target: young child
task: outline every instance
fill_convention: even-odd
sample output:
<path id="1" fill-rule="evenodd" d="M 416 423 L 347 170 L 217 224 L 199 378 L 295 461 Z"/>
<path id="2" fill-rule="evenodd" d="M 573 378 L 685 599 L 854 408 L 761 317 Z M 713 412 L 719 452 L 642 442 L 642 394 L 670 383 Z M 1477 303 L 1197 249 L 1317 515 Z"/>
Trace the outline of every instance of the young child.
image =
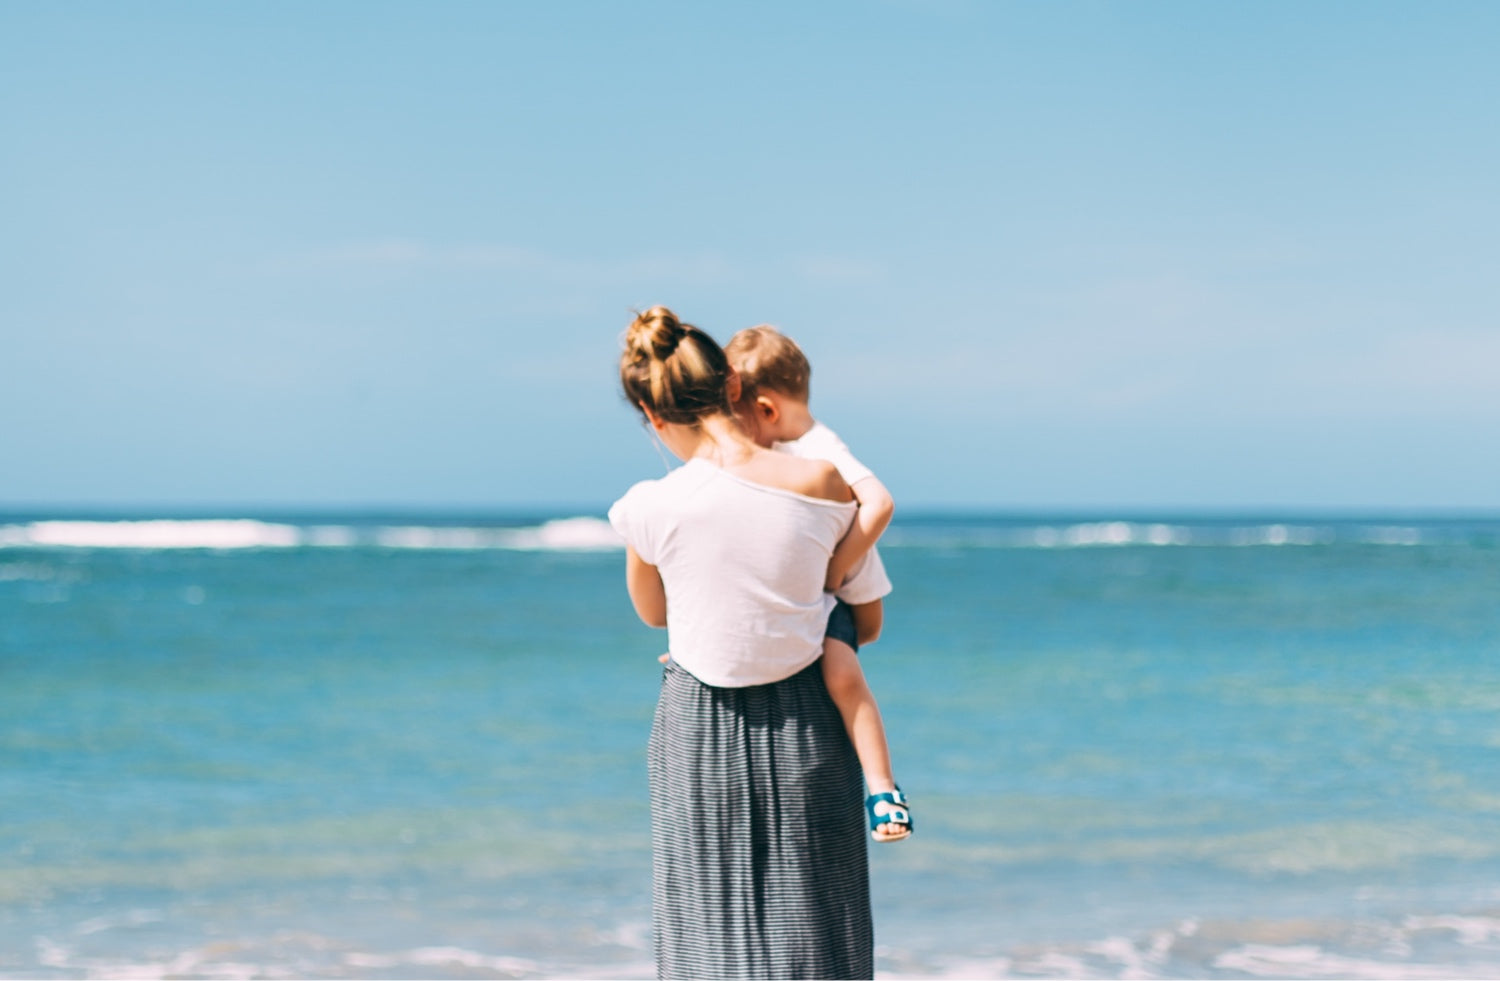
<path id="1" fill-rule="evenodd" d="M 854 457 L 833 431 L 813 418 L 809 411 L 810 365 L 797 344 L 771 326 L 762 325 L 739 331 L 723 349 L 741 382 L 741 397 L 735 408 L 743 426 L 758 444 L 800 456 L 827 460 L 835 465 L 860 504 L 855 521 L 831 556 L 825 589 L 836 593 L 861 560 L 880 561 L 872 548 L 891 520 L 895 504 L 883 484 Z M 880 600 L 850 605 L 841 598 L 831 615 L 821 663 L 827 689 L 840 712 L 864 772 L 869 794 L 866 804 L 875 841 L 902 841 L 913 829 L 909 805 L 894 780 L 888 745 L 878 707 L 857 659 L 858 641 L 873 642 L 880 628 Z"/>

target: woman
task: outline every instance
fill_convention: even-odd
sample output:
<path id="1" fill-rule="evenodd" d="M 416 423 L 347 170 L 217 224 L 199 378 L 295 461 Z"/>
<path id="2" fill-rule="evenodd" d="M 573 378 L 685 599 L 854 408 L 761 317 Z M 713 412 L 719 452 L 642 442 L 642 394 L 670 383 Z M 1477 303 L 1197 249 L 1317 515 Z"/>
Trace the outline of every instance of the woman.
<path id="1" fill-rule="evenodd" d="M 855 516 L 854 497 L 832 464 L 762 450 L 740 431 L 731 409 L 736 382 L 717 343 L 658 306 L 637 317 L 627 333 L 620 371 L 625 394 L 684 465 L 661 479 L 636 484 L 610 511 L 610 520 L 627 542 L 627 587 L 636 611 L 647 625 L 668 628 L 670 652 L 648 749 L 653 829 L 653 926 L 658 975 L 665 978 L 872 978 L 873 945 L 860 768 L 817 664 L 833 599 L 821 589 L 829 556 Z"/>

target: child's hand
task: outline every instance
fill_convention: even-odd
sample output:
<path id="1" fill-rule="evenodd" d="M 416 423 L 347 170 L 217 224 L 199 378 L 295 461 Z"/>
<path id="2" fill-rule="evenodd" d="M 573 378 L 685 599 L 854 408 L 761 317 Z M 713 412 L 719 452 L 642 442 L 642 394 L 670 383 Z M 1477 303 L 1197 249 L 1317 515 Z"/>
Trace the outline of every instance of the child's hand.
<path id="1" fill-rule="evenodd" d="M 658 662 L 665 664 L 670 661 L 670 652 L 664 653 L 658 657 Z"/>

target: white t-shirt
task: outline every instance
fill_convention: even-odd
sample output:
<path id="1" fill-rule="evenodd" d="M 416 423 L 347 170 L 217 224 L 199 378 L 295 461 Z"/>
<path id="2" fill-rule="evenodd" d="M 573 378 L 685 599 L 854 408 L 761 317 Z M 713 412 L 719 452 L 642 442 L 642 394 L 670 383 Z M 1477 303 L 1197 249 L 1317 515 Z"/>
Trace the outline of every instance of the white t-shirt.
<path id="1" fill-rule="evenodd" d="M 856 503 L 821 500 L 747 481 L 695 458 L 660 479 L 639 482 L 609 509 L 609 522 L 644 561 L 659 568 L 666 591 L 669 646 L 674 660 L 704 683 L 719 687 L 740 687 L 776 682 L 797 673 L 820 657 L 827 620 L 835 600 L 821 589 L 829 556 L 855 517 Z M 860 565 L 848 585 L 883 596 L 890 586 L 877 562 Z"/>

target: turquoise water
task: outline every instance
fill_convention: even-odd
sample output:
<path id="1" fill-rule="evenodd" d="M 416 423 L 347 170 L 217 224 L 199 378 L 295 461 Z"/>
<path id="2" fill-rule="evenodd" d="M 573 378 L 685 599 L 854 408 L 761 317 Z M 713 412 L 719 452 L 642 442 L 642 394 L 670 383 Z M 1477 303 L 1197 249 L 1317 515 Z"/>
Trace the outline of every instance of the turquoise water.
<path id="1" fill-rule="evenodd" d="M 0 522 L 0 977 L 650 977 L 648 836 L 643 755 L 665 636 L 638 624 L 624 595 L 620 553 L 598 518 L 260 516 L 252 521 L 69 519 L 10 514 Z M 898 776 L 914 800 L 918 834 L 908 843 L 872 849 L 880 974 L 891 977 L 1495 977 L 1500 964 L 1500 520 L 952 517 L 900 518 L 882 550 L 894 582 L 884 637 L 863 656 L 891 732 Z"/>

